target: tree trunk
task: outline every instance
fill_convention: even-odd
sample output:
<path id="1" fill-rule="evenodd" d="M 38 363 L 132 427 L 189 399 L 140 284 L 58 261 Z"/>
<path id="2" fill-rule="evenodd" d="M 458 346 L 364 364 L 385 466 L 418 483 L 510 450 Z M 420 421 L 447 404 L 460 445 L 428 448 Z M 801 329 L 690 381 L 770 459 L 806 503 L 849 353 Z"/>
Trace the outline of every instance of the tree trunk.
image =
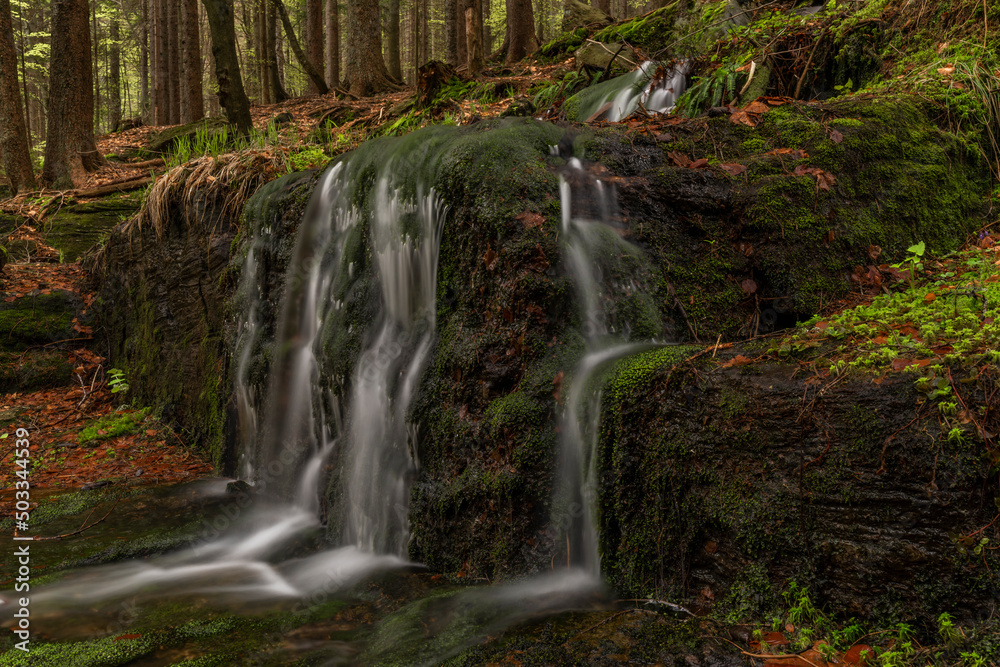
<path id="1" fill-rule="evenodd" d="M 458 62 L 458 48 L 457 11 L 456 0 L 444 0 L 444 9 L 443 13 L 445 42 L 445 61 L 452 66 L 457 66 Z"/>
<path id="2" fill-rule="evenodd" d="M 385 49 L 387 70 L 390 76 L 398 81 L 402 81 L 402 73 L 400 53 L 400 0 L 389 0 L 386 30 L 385 29 L 386 42 Z"/>
<path id="3" fill-rule="evenodd" d="M 304 37 L 306 46 L 306 53 L 310 64 L 314 66 L 319 77 L 325 84 L 324 69 L 325 59 L 323 37 L 323 21 L 322 0 L 306 0 L 305 31 Z M 321 92 L 316 82 L 310 76 L 310 82 L 308 90 L 309 94 L 316 94 Z"/>
<path id="4" fill-rule="evenodd" d="M 166 25 L 167 27 L 167 0 L 151 0 L 154 4 L 156 11 L 155 21 L 154 88 L 154 108 L 156 125 L 167 125 L 170 121 L 170 101 L 168 85 L 168 47 Z"/>
<path id="5" fill-rule="evenodd" d="M 348 9 L 350 33 L 354 38 L 347 54 L 347 77 L 350 82 L 350 92 L 358 97 L 366 96 L 381 92 L 393 90 L 397 88 L 391 81 L 382 56 L 378 0 L 349 0 Z"/>
<path id="6" fill-rule="evenodd" d="M 267 22 L 269 3 L 264 0 L 257 0 L 255 7 L 254 39 L 257 56 L 257 75 L 261 92 L 260 100 L 263 105 L 271 104 L 271 89 L 269 83 L 268 60 L 266 47 L 267 41 Z"/>
<path id="7" fill-rule="evenodd" d="M 179 0 L 167 0 L 168 9 L 166 34 L 167 38 L 168 60 L 167 65 L 168 89 L 170 113 L 169 124 L 179 124 L 183 115 L 185 115 L 187 101 L 181 95 L 180 75 L 181 71 L 180 52 L 180 23 Z"/>
<path id="8" fill-rule="evenodd" d="M 468 4 L 466 0 L 447 0 L 455 4 L 456 56 L 458 64 L 466 64 L 468 57 L 465 10 Z"/>
<path id="9" fill-rule="evenodd" d="M 150 104 L 149 69 L 149 24 L 150 18 L 148 10 L 148 0 L 139 0 L 141 16 L 140 21 L 140 35 L 139 46 L 140 50 L 139 63 L 140 90 L 139 113 L 144 122 L 149 122 L 150 119 L 148 115 Z"/>
<path id="10" fill-rule="evenodd" d="M 212 39 L 212 51 L 215 63 L 219 103 L 225 110 L 229 122 L 233 124 L 241 134 L 248 134 L 252 129 L 249 101 L 246 95 L 241 76 L 236 48 L 235 20 L 233 0 L 202 0 L 208 18 Z"/>
<path id="11" fill-rule="evenodd" d="M 266 18 L 265 43 L 264 53 L 266 58 L 267 84 L 270 90 L 270 99 L 275 103 L 283 102 L 290 97 L 283 87 L 279 73 L 277 54 L 277 43 L 276 39 L 277 31 L 277 17 L 275 8 L 265 1 Z"/>
<path id="12" fill-rule="evenodd" d="M 112 17 L 109 28 L 110 33 L 109 58 L 108 99 L 110 114 L 110 131 L 117 131 L 122 119 L 121 90 L 121 84 L 120 41 L 119 26 L 117 18 Z"/>
<path id="13" fill-rule="evenodd" d="M 420 55 L 419 50 L 419 0 L 410 0 L 411 4 L 410 21 L 410 35 L 412 68 L 414 85 L 416 86 L 419 80 Z"/>
<path id="14" fill-rule="evenodd" d="M 98 49 L 100 42 L 97 19 L 97 4 L 95 0 L 95 4 L 92 7 L 92 27 L 93 31 L 92 40 L 93 47 L 92 70 L 93 82 L 95 99 L 94 103 L 95 115 L 95 125 L 99 127 L 101 102 L 100 97 L 100 86 Z"/>
<path id="15" fill-rule="evenodd" d="M 420 40 L 420 65 L 426 64 L 430 60 L 429 47 L 429 33 L 428 0 L 417 0 L 420 4 L 421 13 Z"/>
<path id="16" fill-rule="evenodd" d="M 340 85 L 340 35 L 339 4 L 338 0 L 326 0 L 325 10 L 326 36 L 326 71 L 327 81 L 330 87 L 336 87 Z"/>
<path id="17" fill-rule="evenodd" d="M 466 18 L 466 26 L 468 54 L 467 64 L 469 76 L 475 76 L 482 69 L 484 59 L 481 38 L 481 25 L 480 6 L 478 0 L 472 0 L 469 7 L 465 10 Z"/>
<path id="18" fill-rule="evenodd" d="M 0 0 L 0 120 L 0 151 L 3 157 L 3 168 L 9 180 L 13 192 L 34 190 L 36 186 L 31 164 L 24 116 L 18 84 L 17 60 L 13 36 L 12 18 L 9 0 Z"/>
<path id="19" fill-rule="evenodd" d="M 203 87 L 201 64 L 198 0 L 181 0 L 180 13 L 180 36 L 181 62 L 180 95 L 184 103 L 182 107 L 184 114 L 180 121 L 186 123 L 196 121 L 204 117 Z"/>
<path id="20" fill-rule="evenodd" d="M 82 182 L 88 171 L 96 170 L 104 161 L 95 144 L 93 119 L 94 107 L 90 37 L 87 0 L 52 0 L 52 41 L 60 47 L 51 51 L 48 107 L 48 125 L 44 165 L 41 180 L 49 186 L 59 189 L 69 189 Z"/>
<path id="21" fill-rule="evenodd" d="M 506 54 L 505 63 L 510 64 L 520 61 L 529 54 L 535 51 L 538 47 L 534 31 L 533 9 L 531 0 L 506 0 L 507 18 Z"/>
<path id="22" fill-rule="evenodd" d="M 611 0 L 592 0 L 592 6 L 598 9 L 603 12 L 609 16 L 612 16 Z"/>
<path id="23" fill-rule="evenodd" d="M 280 16 L 285 32 L 286 36 L 294 54 L 300 65 L 309 77 L 311 84 L 310 91 L 315 85 L 315 90 L 322 94 L 327 93 L 329 89 L 324 80 L 322 73 L 313 66 L 313 62 L 309 59 L 303 51 L 296 36 L 285 8 L 281 0 L 272 0 L 274 5 Z"/>

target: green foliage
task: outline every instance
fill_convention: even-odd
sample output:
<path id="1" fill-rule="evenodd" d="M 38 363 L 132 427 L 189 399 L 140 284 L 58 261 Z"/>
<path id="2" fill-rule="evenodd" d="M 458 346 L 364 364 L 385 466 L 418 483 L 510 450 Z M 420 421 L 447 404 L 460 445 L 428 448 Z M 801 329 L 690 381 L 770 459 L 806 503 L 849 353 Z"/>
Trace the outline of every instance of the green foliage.
<path id="1" fill-rule="evenodd" d="M 124 371 L 116 368 L 114 368 L 109 370 L 108 375 L 109 373 L 108 385 L 111 389 L 111 393 L 128 393 L 129 388 Z"/>
<path id="2" fill-rule="evenodd" d="M 560 101 L 580 90 L 594 84 L 601 77 L 601 72 L 595 72 L 591 74 L 578 70 L 567 73 L 562 80 L 548 84 L 543 84 L 535 88 L 532 100 L 536 109 L 545 109 L 553 106 Z"/>
<path id="3" fill-rule="evenodd" d="M 287 161 L 287 170 L 289 173 L 293 171 L 300 171 L 321 166 L 327 162 L 328 158 L 320 147 L 316 146 L 310 146 L 289 154 Z"/>
<path id="4" fill-rule="evenodd" d="M 136 434 L 149 412 L 148 407 L 138 411 L 115 412 L 93 421 L 78 433 L 78 443 L 82 446 L 124 435 Z"/>
<path id="5" fill-rule="evenodd" d="M 700 113 L 707 107 L 717 107 L 734 100 L 739 90 L 738 86 L 744 75 L 736 71 L 743 63 L 742 59 L 727 59 L 709 73 L 698 77 L 693 83 L 677 101 L 676 111 L 687 116 L 694 116 Z"/>

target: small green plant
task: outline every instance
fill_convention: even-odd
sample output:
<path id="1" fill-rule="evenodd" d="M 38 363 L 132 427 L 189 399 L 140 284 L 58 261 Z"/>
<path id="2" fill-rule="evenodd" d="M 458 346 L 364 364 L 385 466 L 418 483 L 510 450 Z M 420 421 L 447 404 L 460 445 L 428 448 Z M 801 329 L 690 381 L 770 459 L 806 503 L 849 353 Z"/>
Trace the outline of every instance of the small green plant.
<path id="1" fill-rule="evenodd" d="M 909 271 L 909 278 L 912 289 L 916 275 L 916 271 L 924 269 L 922 259 L 926 248 L 925 243 L 922 241 L 907 248 L 907 257 L 899 263 L 891 265 L 894 268 L 902 270 L 905 269 Z"/>
<path id="2" fill-rule="evenodd" d="M 963 642 L 964 636 L 959 628 L 955 626 L 952 617 L 946 611 L 937 618 L 938 626 L 938 632 L 944 643 L 949 647 L 955 647 Z"/>
<path id="3" fill-rule="evenodd" d="M 986 659 L 978 654 L 977 652 L 962 652 L 960 655 L 964 667 L 983 667 L 986 663 Z"/>
<path id="4" fill-rule="evenodd" d="M 108 385 L 111 389 L 111 393 L 127 393 L 129 389 L 129 384 L 127 383 L 125 371 L 115 368 L 109 370 L 108 375 L 109 373 Z"/>

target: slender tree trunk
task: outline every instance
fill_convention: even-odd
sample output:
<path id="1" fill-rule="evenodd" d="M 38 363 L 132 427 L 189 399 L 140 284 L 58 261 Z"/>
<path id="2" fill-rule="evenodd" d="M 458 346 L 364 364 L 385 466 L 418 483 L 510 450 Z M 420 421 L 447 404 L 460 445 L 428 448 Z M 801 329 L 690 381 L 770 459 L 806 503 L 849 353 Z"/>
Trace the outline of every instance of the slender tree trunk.
<path id="1" fill-rule="evenodd" d="M 9 0 L 0 0 L 0 120 L 0 151 L 3 157 L 3 166 L 13 192 L 34 190 L 36 186 L 30 158 L 26 128 L 18 84 L 17 60 L 13 36 L 12 18 Z"/>
<path id="2" fill-rule="evenodd" d="M 288 93 L 284 90 L 279 73 L 277 54 L 277 16 L 275 8 L 270 3 L 266 3 L 265 53 L 267 72 L 267 84 L 270 91 L 269 97 L 274 103 L 283 102 L 289 98 Z"/>
<path id="3" fill-rule="evenodd" d="M 286 10 L 281 0 L 272 0 L 273 4 L 277 10 L 281 19 L 288 41 L 297 60 L 309 78 L 311 83 L 320 94 L 324 94 L 328 92 L 328 88 L 321 72 L 314 67 L 313 62 L 306 56 L 301 47 L 295 34 Z"/>
<path id="4" fill-rule="evenodd" d="M 455 5 L 456 56 L 457 64 L 466 64 L 468 57 L 465 11 L 468 5 L 467 0 L 447 0 Z"/>
<path id="5" fill-rule="evenodd" d="M 90 37 L 87 0 L 52 0 L 52 41 L 60 47 L 51 51 L 48 105 L 48 126 L 44 165 L 41 180 L 55 189 L 69 189 L 82 182 L 87 172 L 95 170 L 105 162 L 95 146 L 93 121 L 94 107 Z"/>
<path id="6" fill-rule="evenodd" d="M 29 95 L 28 78 L 25 61 L 25 53 L 24 22 L 23 13 L 19 13 L 19 39 L 21 48 L 20 53 L 21 72 L 24 100 L 24 116 L 27 139 L 30 149 L 33 145 L 32 138 L 31 107 Z"/>
<path id="7" fill-rule="evenodd" d="M 148 0 L 139 0 L 141 16 L 140 21 L 139 60 L 140 93 L 139 108 L 139 114 L 144 123 L 149 121 L 148 113 L 150 101 L 149 72 L 149 23 Z"/>
<path id="8" fill-rule="evenodd" d="M 481 4 L 482 10 L 483 47 L 485 55 L 493 52 L 493 37 L 492 32 L 489 26 L 490 10 L 491 6 L 489 0 L 482 0 Z"/>
<path id="9" fill-rule="evenodd" d="M 332 89 L 340 85 L 340 31 L 339 4 L 338 0 L 326 0 L 325 9 L 325 43 L 326 49 L 325 53 L 327 82 Z M 389 0 L 396 2 L 398 7 L 398 0 Z"/>
<path id="10" fill-rule="evenodd" d="M 212 51 L 215 61 L 219 103 L 225 109 L 228 120 L 234 125 L 241 134 L 249 134 L 252 129 L 249 100 L 246 95 L 240 71 L 236 45 L 235 20 L 233 0 L 202 0 L 208 18 L 212 39 Z"/>
<path id="11" fill-rule="evenodd" d="M 449 64 L 454 66 L 458 64 L 458 43 L 457 14 L 457 0 L 444 0 L 443 17 L 444 25 L 445 47 L 445 61 Z"/>
<path id="12" fill-rule="evenodd" d="M 388 0 L 387 23 L 385 32 L 386 42 L 385 48 L 387 71 L 397 81 L 402 81 L 402 72 L 400 52 L 400 0 Z"/>
<path id="13" fill-rule="evenodd" d="M 198 0 L 181 0 L 180 13 L 180 32 L 179 36 L 181 69 L 180 84 L 180 96 L 184 103 L 180 106 L 184 112 L 180 122 L 187 123 L 202 119 L 204 115 L 203 88 L 200 45 Z"/>
<path id="14" fill-rule="evenodd" d="M 320 79 L 324 81 L 325 90 L 321 91 L 319 85 L 310 76 L 309 93 L 315 94 L 329 90 L 325 85 L 324 71 L 325 57 L 324 53 L 322 0 L 306 0 L 305 32 L 304 37 L 306 45 L 306 52 L 309 62 L 315 69 Z"/>
<path id="15" fill-rule="evenodd" d="M 466 16 L 466 30 L 467 36 L 468 58 L 467 63 L 469 76 L 475 76 L 482 69 L 484 59 L 481 38 L 481 25 L 480 6 L 478 0 L 472 0 L 465 12 Z"/>
<path id="16" fill-rule="evenodd" d="M 110 119 L 110 128 L 113 132 L 118 130 L 122 117 L 121 94 L 121 82 L 120 43 L 119 24 L 117 18 L 112 18 L 109 29 L 111 42 L 109 46 L 109 77 L 108 84 Z"/>
<path id="17" fill-rule="evenodd" d="M 169 119 L 169 124 L 179 124 L 186 111 L 187 102 L 181 95 L 180 75 L 181 71 L 180 52 L 180 43 L 179 0 L 167 0 L 167 27 L 166 31 L 168 55 L 167 64 L 167 78 L 170 114 Z"/>
<path id="18" fill-rule="evenodd" d="M 154 100 L 155 122 L 158 126 L 170 124 L 171 113 L 170 104 L 168 66 L 169 56 L 167 34 L 167 0 L 151 0 L 155 3 L 156 11 L 155 37 Z"/>
<path id="19" fill-rule="evenodd" d="M 271 104 L 267 62 L 268 58 L 266 48 L 267 17 L 268 3 L 264 0 L 256 0 L 254 15 L 254 40 L 257 56 L 257 65 L 256 70 L 260 88 L 260 100 L 262 104 Z"/>
<path id="20" fill-rule="evenodd" d="M 100 126 L 99 119 L 101 104 L 100 91 L 99 60 L 98 51 L 100 40 L 98 29 L 97 14 L 97 4 L 96 1 L 92 7 L 92 24 L 93 34 L 92 39 L 93 47 L 92 70 L 94 92 L 95 126 Z"/>
<path id="21" fill-rule="evenodd" d="M 538 47 L 534 32 L 533 8 L 531 0 L 506 0 L 507 18 L 506 55 L 505 62 L 511 64 L 519 61 L 529 54 L 535 51 Z"/>
<path id="22" fill-rule="evenodd" d="M 420 30 L 420 65 L 426 64 L 429 60 L 429 31 L 428 0 L 417 0 L 420 4 L 420 21 L 421 25 Z"/>
<path id="23" fill-rule="evenodd" d="M 419 36 L 419 0 L 411 0 L 410 41 L 411 42 L 412 74 L 414 83 L 418 82 L 420 61 Z"/>

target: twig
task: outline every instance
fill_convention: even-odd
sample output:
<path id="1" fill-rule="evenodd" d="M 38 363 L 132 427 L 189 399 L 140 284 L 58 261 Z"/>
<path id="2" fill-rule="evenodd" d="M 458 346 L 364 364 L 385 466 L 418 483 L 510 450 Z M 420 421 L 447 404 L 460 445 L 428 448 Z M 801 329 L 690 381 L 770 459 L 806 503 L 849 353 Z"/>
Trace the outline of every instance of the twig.
<path id="1" fill-rule="evenodd" d="M 719 348 L 719 345 L 721 341 L 722 334 L 719 334 L 717 341 L 713 350 L 712 358 L 715 358 L 717 352 Z"/>
<path id="2" fill-rule="evenodd" d="M 569 643 L 578 639 L 582 636 L 608 622 L 618 617 L 631 612 L 635 612 L 656 613 L 640 608 L 636 608 L 632 609 L 627 609 L 608 616 L 597 623 L 583 630 L 570 639 L 563 643 L 563 646 L 568 646 Z"/>
<path id="3" fill-rule="evenodd" d="M 111 513 L 116 507 L 120 499 L 116 499 L 113 505 L 103 517 L 89 526 L 86 526 L 86 520 L 89 520 L 90 516 L 89 514 L 82 527 L 75 531 L 61 535 L 46 537 L 34 537 L 34 541 L 39 541 L 58 540 L 79 534 L 103 522 Z M 92 515 L 94 510 L 90 511 Z"/>
<path id="4" fill-rule="evenodd" d="M 800 94 L 807 76 L 816 51 L 823 39 L 823 35 L 819 35 L 808 58 L 802 73 L 798 81 L 793 97 L 793 99 L 799 99 Z"/>
<path id="5" fill-rule="evenodd" d="M 776 659 L 800 659 L 813 667 L 819 667 L 816 663 L 812 661 L 800 654 L 756 654 L 745 651 L 737 644 L 729 640 L 719 636 L 711 636 L 707 638 L 719 639 L 732 645 L 744 655 L 754 658 L 775 660 Z"/>

